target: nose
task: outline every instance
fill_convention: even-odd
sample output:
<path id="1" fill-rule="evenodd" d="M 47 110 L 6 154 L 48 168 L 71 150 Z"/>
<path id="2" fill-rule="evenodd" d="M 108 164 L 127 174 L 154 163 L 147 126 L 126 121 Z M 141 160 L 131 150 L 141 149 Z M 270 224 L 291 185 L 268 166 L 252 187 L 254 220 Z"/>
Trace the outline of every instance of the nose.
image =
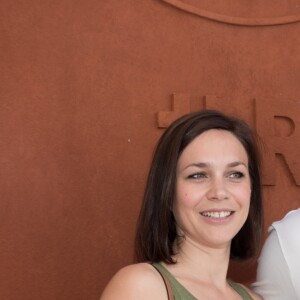
<path id="1" fill-rule="evenodd" d="M 223 178 L 216 178 L 212 179 L 210 186 L 207 193 L 207 198 L 210 200 L 224 200 L 228 199 L 228 192 Z"/>

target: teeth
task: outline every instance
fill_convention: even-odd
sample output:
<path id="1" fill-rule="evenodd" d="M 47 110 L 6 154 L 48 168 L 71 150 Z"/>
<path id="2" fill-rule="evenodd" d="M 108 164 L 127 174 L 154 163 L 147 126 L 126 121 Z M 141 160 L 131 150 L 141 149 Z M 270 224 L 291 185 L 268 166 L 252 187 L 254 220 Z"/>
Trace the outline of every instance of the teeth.
<path id="1" fill-rule="evenodd" d="M 221 218 L 225 218 L 232 214 L 231 213 L 230 211 L 223 211 L 219 212 L 204 212 L 200 214 L 206 217 L 212 218 L 216 218 L 220 219 Z"/>

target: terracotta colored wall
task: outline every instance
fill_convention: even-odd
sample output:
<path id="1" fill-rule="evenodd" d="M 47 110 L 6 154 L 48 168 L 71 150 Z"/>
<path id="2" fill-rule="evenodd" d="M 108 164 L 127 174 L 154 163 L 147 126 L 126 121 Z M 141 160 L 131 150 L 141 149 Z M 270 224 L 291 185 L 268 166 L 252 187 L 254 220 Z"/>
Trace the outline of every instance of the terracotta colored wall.
<path id="1" fill-rule="evenodd" d="M 0 7 L 0 65 L 0 139 L 1 143 L 0 168 L 0 298 L 8 300 L 34 299 L 97 299 L 108 280 L 119 267 L 132 262 L 132 250 L 135 222 L 154 145 L 167 122 L 183 113 L 205 107 L 216 107 L 239 114 L 257 127 L 267 144 L 267 158 L 265 166 L 265 185 L 266 229 L 274 219 L 281 218 L 288 210 L 299 207 L 300 166 L 297 151 L 299 146 L 300 44 L 297 1 L 286 1 L 275 5 L 272 1 L 241 3 L 234 1 L 170 1 L 172 5 L 160 0 L 141 1 L 51 0 L 14 1 L 2 0 Z M 255 265 L 239 267 L 233 264 L 231 274 L 238 280 L 247 283 L 253 281 Z"/>

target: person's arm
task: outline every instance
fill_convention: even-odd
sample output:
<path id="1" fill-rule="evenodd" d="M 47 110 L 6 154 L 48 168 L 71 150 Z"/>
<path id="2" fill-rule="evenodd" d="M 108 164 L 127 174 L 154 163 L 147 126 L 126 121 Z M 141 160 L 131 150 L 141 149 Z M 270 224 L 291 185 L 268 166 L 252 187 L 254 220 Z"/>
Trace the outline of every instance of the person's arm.
<path id="1" fill-rule="evenodd" d="M 166 288 L 163 281 L 161 277 L 157 271 L 150 265 L 145 263 L 141 263 L 143 264 L 139 264 L 128 266 L 118 271 L 108 284 L 100 298 L 100 300 L 141 300 L 139 299 L 148 300 L 159 299 L 164 300 L 168 300 Z"/>
<path id="2" fill-rule="evenodd" d="M 257 293 L 262 296 L 264 300 L 278 300 L 287 299 L 292 300 L 297 299 L 294 290 L 292 283 L 291 284 L 290 272 L 280 245 L 276 230 L 272 230 L 263 247 L 258 263 L 257 275 L 256 282 L 252 286 L 253 290 Z"/>

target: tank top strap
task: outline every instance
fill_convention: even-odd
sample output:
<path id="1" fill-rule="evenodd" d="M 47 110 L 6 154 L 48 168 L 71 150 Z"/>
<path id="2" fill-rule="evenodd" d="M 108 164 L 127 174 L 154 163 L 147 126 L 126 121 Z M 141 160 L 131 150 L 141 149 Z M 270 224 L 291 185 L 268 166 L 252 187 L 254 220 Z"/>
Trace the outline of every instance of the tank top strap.
<path id="1" fill-rule="evenodd" d="M 231 280 L 227 280 L 228 284 L 240 295 L 242 296 L 243 300 L 253 300 L 253 298 L 251 296 L 243 286 Z"/>
<path id="2" fill-rule="evenodd" d="M 160 263 L 152 263 L 152 265 L 165 275 L 165 276 L 169 281 L 175 300 L 197 300 L 197 298 L 192 295 L 185 287 L 181 285 L 169 271 Z"/>

